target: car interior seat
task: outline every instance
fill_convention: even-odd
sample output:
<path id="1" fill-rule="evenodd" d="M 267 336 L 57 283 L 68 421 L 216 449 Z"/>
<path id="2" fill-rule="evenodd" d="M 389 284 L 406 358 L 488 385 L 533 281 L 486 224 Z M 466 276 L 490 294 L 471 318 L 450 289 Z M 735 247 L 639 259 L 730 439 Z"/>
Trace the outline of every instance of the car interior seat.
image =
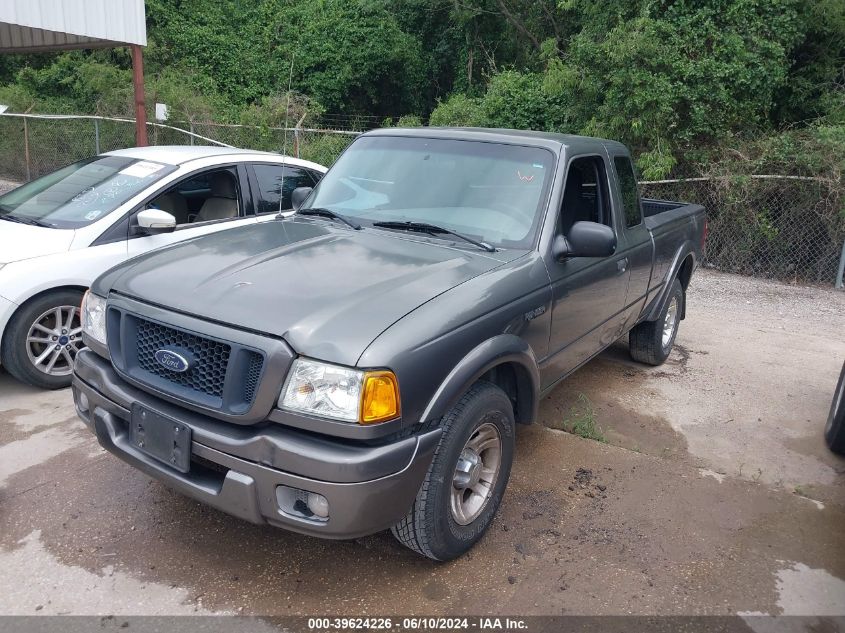
<path id="1" fill-rule="evenodd" d="M 237 188 L 234 176 L 228 172 L 222 171 L 212 175 L 210 182 L 210 197 L 205 200 L 194 222 L 199 222 L 237 217 L 238 213 Z"/>
<path id="2" fill-rule="evenodd" d="M 160 195 L 151 202 L 150 206 L 160 209 L 169 213 L 174 216 L 177 225 L 189 223 L 189 215 L 187 203 L 183 196 L 175 192 L 171 192 Z"/>

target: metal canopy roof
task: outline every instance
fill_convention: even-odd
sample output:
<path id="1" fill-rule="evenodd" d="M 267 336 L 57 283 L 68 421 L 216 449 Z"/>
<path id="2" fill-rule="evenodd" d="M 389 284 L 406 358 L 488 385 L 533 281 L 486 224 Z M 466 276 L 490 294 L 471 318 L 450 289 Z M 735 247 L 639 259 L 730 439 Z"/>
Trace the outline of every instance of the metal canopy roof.
<path id="1" fill-rule="evenodd" d="M 35 52 L 53 50 L 123 46 L 129 44 L 146 46 L 146 33 L 144 0 L 0 0 L 0 53 L 19 52 Z"/>

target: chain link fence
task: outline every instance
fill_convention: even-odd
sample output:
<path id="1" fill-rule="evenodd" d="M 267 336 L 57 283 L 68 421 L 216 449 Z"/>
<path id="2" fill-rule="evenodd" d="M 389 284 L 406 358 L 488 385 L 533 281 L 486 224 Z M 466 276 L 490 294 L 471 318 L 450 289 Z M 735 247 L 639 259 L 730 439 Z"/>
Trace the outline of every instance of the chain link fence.
<path id="1" fill-rule="evenodd" d="M 703 205 L 708 211 L 708 237 L 706 246 L 705 265 L 729 272 L 798 282 L 833 283 L 836 278 L 845 235 L 845 187 L 842 183 L 821 178 L 769 175 L 752 175 L 649 182 L 640 183 L 642 194 L 647 197 L 686 201 Z"/>
<path id="2" fill-rule="evenodd" d="M 73 162 L 98 153 L 134 146 L 134 120 L 89 116 L 29 115 L 1 114 L 0 119 L 0 179 L 23 182 L 33 179 Z M 211 145 L 240 147 L 265 151 L 282 152 L 286 149 L 288 154 L 322 164 L 330 164 L 351 142 L 361 132 L 346 130 L 303 128 L 281 128 L 203 123 L 177 122 L 172 125 L 149 123 L 148 140 L 151 145 Z"/>
<path id="3" fill-rule="evenodd" d="M 776 175 L 751 175 L 642 182 L 641 188 L 643 196 L 698 203 L 708 210 L 709 229 L 704 265 L 725 271 L 797 282 L 831 284 L 835 280 L 845 237 L 845 184 L 830 179 Z M 92 154 L 134 146 L 134 120 L 94 117 L 22 116 L 2 114 L 0 118 L 0 180 L 25 182 Z M 360 132 L 348 130 L 304 128 L 291 129 L 209 123 L 178 122 L 171 125 L 150 123 L 149 140 L 153 145 L 176 144 L 221 145 L 281 152 L 326 165 L 331 164 Z"/>

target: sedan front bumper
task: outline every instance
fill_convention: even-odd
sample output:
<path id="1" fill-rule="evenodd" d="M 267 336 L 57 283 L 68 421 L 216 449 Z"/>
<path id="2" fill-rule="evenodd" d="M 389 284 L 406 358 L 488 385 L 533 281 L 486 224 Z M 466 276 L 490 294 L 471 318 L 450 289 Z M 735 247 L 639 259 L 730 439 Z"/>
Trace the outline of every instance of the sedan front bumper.
<path id="1" fill-rule="evenodd" d="M 133 387 L 121 379 L 108 362 L 89 350 L 83 350 L 77 356 L 72 388 L 78 414 L 94 433 L 103 447 L 131 465 L 188 496 L 235 516 L 257 524 L 267 523 L 306 534 L 328 538 L 354 538 L 389 528 L 403 517 L 413 502 L 431 462 L 441 433 L 439 429 L 386 444 L 370 445 L 322 436 L 284 427 L 273 423 L 245 426 L 224 422 L 173 405 Z M 131 404 L 135 402 L 161 412 L 190 427 L 192 431 L 191 466 L 188 473 L 180 472 L 138 450 L 130 441 L 129 425 Z M 291 515 L 280 507 L 276 491 L 279 485 L 323 495 L 328 502 L 329 520 L 312 519 Z"/>

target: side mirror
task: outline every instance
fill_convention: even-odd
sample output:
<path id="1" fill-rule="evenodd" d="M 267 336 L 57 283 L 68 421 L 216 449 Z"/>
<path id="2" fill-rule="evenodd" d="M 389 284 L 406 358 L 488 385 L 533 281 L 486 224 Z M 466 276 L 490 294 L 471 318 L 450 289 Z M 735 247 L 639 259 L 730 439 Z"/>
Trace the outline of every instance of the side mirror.
<path id="1" fill-rule="evenodd" d="M 140 232 L 147 235 L 172 232 L 176 226 L 176 220 L 173 215 L 165 211 L 158 209 L 148 208 L 139 212 L 135 217 Z"/>
<path id="2" fill-rule="evenodd" d="M 298 211 L 302 206 L 302 205 L 314 189 L 311 187 L 299 187 L 294 189 L 291 195 L 291 203 L 294 211 Z"/>
<path id="3" fill-rule="evenodd" d="M 553 256 L 559 261 L 568 257 L 607 257 L 614 254 L 617 245 L 616 236 L 612 228 L 602 224 L 586 221 L 575 222 L 566 236 L 559 235 L 555 239 L 552 246 Z"/>

